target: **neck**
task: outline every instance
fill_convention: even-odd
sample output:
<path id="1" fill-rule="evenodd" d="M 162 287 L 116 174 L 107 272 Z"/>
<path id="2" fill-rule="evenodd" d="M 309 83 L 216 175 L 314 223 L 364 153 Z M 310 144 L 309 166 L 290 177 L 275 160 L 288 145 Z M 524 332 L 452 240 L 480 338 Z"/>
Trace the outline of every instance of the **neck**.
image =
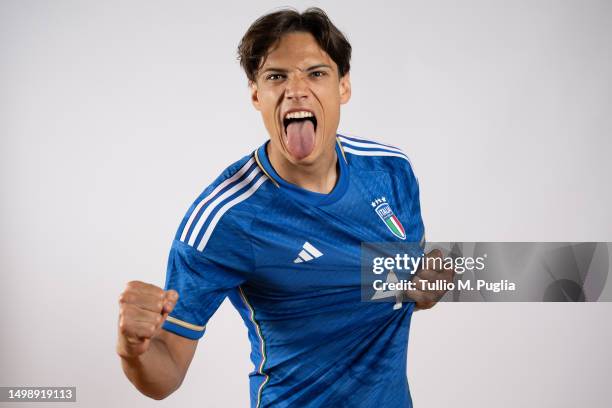
<path id="1" fill-rule="evenodd" d="M 334 148 L 324 154 L 314 163 L 303 165 L 297 165 L 290 162 L 283 157 L 272 145 L 272 143 L 268 143 L 266 151 L 270 162 L 277 174 L 286 181 L 307 190 L 319 193 L 327 194 L 331 192 L 336 184 L 338 177 L 337 163 L 338 158 Z"/>

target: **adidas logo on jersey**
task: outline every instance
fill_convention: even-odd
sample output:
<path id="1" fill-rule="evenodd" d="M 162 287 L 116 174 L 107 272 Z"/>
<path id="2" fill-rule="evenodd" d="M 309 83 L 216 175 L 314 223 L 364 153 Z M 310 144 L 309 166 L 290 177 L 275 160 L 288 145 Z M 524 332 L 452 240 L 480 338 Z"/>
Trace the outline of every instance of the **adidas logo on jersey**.
<path id="1" fill-rule="evenodd" d="M 311 244 L 309 242 L 305 242 L 302 247 L 302 249 L 298 255 L 298 257 L 292 262 L 296 263 L 300 263 L 309 261 L 313 259 L 321 257 L 323 254 L 318 250 Z"/>

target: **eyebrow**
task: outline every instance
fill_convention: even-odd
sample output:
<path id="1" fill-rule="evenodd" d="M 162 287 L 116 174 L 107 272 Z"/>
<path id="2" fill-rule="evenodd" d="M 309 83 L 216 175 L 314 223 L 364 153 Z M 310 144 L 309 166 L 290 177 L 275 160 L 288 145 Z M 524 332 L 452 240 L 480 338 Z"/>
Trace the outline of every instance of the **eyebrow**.
<path id="1" fill-rule="evenodd" d="M 310 71 L 321 68 L 325 68 L 332 69 L 331 65 L 325 64 L 318 64 L 309 67 L 304 71 Z M 269 67 L 262 71 L 261 74 L 271 71 L 284 73 L 288 72 L 288 70 L 283 68 L 281 68 Z"/>

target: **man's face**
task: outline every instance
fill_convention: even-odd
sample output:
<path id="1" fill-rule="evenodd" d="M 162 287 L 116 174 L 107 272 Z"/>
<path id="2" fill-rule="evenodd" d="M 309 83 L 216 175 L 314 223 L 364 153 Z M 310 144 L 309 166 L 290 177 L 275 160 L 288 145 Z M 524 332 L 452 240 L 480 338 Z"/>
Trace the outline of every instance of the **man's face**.
<path id="1" fill-rule="evenodd" d="M 321 49 L 311 33 L 296 32 L 284 35 L 275 47 L 272 47 L 263 65 L 258 71 L 256 81 L 250 84 L 253 105 L 260 111 L 269 134 L 274 153 L 279 153 L 292 164 L 299 165 L 314 164 L 320 157 L 329 157 L 334 151 L 335 139 L 340 117 L 340 106 L 349 100 L 351 91 L 349 75 L 339 78 L 338 67 L 325 51 Z M 294 111 L 307 111 L 315 117 L 309 119 L 301 117 L 309 114 L 298 114 Z"/>

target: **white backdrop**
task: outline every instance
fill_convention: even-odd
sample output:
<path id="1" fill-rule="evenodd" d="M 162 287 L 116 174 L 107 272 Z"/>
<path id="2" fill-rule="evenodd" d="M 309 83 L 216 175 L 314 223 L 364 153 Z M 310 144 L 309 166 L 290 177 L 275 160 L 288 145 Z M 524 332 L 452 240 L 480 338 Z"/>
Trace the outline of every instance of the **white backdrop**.
<path id="1" fill-rule="evenodd" d="M 98 407 L 244 407 L 248 405 L 249 348 L 245 326 L 227 301 L 210 321 L 183 386 L 166 400 L 157 403 L 139 394 L 123 375 L 115 349 L 118 297 L 126 282 L 135 278 L 163 286 L 168 249 L 181 217 L 194 198 L 222 169 L 263 142 L 268 137 L 259 115 L 250 105 L 246 81 L 235 58 L 237 44 L 252 20 L 286 2 L 45 1 L 1 0 L 0 5 L 0 257 L 3 319 L 0 342 L 0 386 L 77 385 L 78 403 L 69 406 Z M 321 5 L 354 45 L 352 68 L 353 98 L 343 109 L 340 132 L 396 145 L 408 152 L 420 181 L 423 214 L 429 241 L 612 241 L 612 197 L 609 181 L 612 169 L 612 1 L 487 1 L 450 1 L 336 2 L 292 2 L 300 11 L 311 5 Z M 609 407 L 612 401 L 610 378 L 612 319 L 612 304 L 442 304 L 414 315 L 409 348 L 409 380 L 415 407 Z"/>

